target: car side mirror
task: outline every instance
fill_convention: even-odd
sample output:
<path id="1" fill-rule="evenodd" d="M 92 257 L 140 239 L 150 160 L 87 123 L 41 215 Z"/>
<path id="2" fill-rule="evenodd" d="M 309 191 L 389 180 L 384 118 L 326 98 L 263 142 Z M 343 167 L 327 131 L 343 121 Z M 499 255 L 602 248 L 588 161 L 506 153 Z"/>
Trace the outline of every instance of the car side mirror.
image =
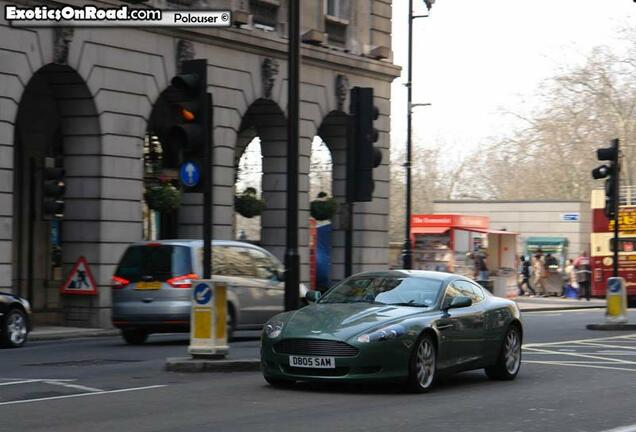
<path id="1" fill-rule="evenodd" d="M 459 296 L 451 299 L 450 303 L 448 304 L 447 309 L 460 308 L 468 307 L 472 305 L 472 299 L 466 296 Z"/>
<path id="2" fill-rule="evenodd" d="M 321 295 L 320 291 L 310 290 L 306 292 L 305 299 L 310 303 L 314 303 L 320 299 Z"/>

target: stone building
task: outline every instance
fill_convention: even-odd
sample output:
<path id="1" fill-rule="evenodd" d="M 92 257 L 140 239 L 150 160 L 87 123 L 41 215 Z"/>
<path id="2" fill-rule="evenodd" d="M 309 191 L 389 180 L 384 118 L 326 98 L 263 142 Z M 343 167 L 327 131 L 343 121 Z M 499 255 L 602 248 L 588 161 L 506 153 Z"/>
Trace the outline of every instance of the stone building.
<path id="1" fill-rule="evenodd" d="M 257 0 L 179 1 L 151 0 L 142 7 L 231 9 L 235 26 L 231 28 L 18 28 L 0 17 L 0 289 L 19 293 L 31 299 L 39 323 L 105 327 L 110 325 L 110 278 L 126 245 L 144 237 L 144 157 L 162 124 L 163 94 L 184 59 L 207 58 L 209 90 L 214 96 L 213 159 L 213 236 L 219 239 L 235 239 L 233 201 L 237 162 L 246 145 L 257 135 L 261 140 L 263 160 L 262 195 L 268 205 L 262 216 L 261 244 L 282 259 L 285 243 L 286 85 L 286 0 Z M 301 2 L 302 61 L 300 115 L 300 212 L 301 278 L 308 281 L 308 173 L 311 141 L 317 134 L 327 143 L 333 158 L 333 194 L 341 203 L 344 195 L 345 141 L 341 118 L 348 109 L 349 87 L 373 86 L 380 115 L 376 125 L 381 134 L 377 144 L 384 153 L 382 163 L 374 172 L 376 183 L 373 202 L 356 204 L 354 220 L 354 272 L 387 266 L 388 242 L 389 145 L 390 83 L 400 74 L 391 57 L 391 0 L 318 0 Z M 42 169 L 46 162 L 65 168 L 65 211 L 60 223 L 43 219 L 41 205 Z M 99 288 L 96 296 L 69 296 L 59 294 L 60 283 L 80 256 L 86 257 Z M 171 221 L 170 237 L 193 238 L 201 236 L 201 195 L 186 194 L 178 214 Z M 333 244 L 333 278 L 342 278 L 344 237 L 340 217 L 336 217 Z M 122 1 L 100 0 L 91 3 L 105 7 L 121 6 Z M 80 6 L 83 2 L 69 0 L 62 3 Z M 19 0 L 10 4 L 33 4 Z M 8 3 L 0 1 L 0 11 Z"/>

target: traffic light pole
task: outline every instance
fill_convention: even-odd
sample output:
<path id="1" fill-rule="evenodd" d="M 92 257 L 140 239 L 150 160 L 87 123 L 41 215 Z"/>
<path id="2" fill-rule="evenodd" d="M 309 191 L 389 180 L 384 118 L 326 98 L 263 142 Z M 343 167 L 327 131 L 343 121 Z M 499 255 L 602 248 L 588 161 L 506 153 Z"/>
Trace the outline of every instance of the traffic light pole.
<path id="1" fill-rule="evenodd" d="M 204 189 L 203 194 L 203 279 L 210 279 L 212 272 L 212 174 L 212 147 L 213 143 L 212 136 L 213 113 L 212 106 L 212 94 L 206 92 L 203 98 L 205 103 L 202 104 L 203 110 L 203 115 L 207 117 L 206 125 L 204 129 L 203 168 L 204 172 L 203 179 L 203 185 Z"/>
<path id="2" fill-rule="evenodd" d="M 287 142 L 287 192 L 286 219 L 287 227 L 285 261 L 285 290 L 284 303 L 286 311 L 298 309 L 299 299 L 300 269 L 300 260 L 298 248 L 298 197 L 299 183 L 298 179 L 299 161 L 299 90 L 300 68 L 300 0 L 289 0 L 288 5 L 288 38 L 289 42 L 288 51 L 288 119 Z"/>
<path id="3" fill-rule="evenodd" d="M 613 208 L 614 230 L 613 272 L 613 277 L 619 277 L 619 241 L 618 243 L 619 235 L 619 204 L 620 194 L 619 189 L 620 163 L 619 140 L 615 139 L 614 144 L 615 142 L 616 153 L 614 166 L 615 171 L 612 180 L 614 182 L 613 187 Z"/>

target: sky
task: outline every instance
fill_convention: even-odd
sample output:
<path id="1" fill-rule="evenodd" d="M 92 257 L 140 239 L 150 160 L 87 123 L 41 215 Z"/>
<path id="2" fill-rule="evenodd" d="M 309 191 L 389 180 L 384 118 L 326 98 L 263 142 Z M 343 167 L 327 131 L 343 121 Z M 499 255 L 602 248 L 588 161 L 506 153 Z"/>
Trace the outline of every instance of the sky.
<path id="1" fill-rule="evenodd" d="M 583 62 L 594 46 L 605 45 L 620 51 L 626 46 L 617 33 L 618 28 L 636 25 L 636 1 L 626 0 L 436 0 L 428 18 L 415 19 L 413 25 L 413 103 L 431 103 L 431 106 L 413 108 L 413 143 L 422 146 L 444 145 L 456 160 L 476 150 L 490 137 L 506 135 L 522 125 L 522 121 L 507 113 L 527 114 L 542 107 L 537 92 L 543 81 Z M 402 75 L 392 83 L 391 140 L 393 149 L 406 148 L 406 102 L 408 23 L 408 0 L 393 0 L 393 40 L 394 62 L 402 67 Z M 423 0 L 414 0 L 415 15 L 427 13 Z"/>

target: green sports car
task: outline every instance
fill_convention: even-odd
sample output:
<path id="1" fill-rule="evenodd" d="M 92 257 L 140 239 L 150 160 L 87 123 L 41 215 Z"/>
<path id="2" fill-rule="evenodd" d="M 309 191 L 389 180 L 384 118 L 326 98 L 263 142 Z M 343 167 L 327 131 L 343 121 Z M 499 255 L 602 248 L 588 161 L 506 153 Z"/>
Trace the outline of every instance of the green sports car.
<path id="1" fill-rule="evenodd" d="M 484 368 L 488 377 L 510 381 L 518 374 L 521 363 L 522 326 L 518 307 L 512 301 L 496 297 L 468 278 L 442 272 L 394 270 L 390 271 L 360 273 L 346 279 L 331 288 L 322 297 L 319 292 L 309 291 L 307 299 L 315 302 L 301 309 L 276 315 L 265 326 L 262 337 L 261 359 L 264 378 L 273 386 L 287 386 L 296 381 L 360 381 L 389 380 L 405 382 L 412 391 L 423 392 L 430 390 L 439 374 Z"/>

